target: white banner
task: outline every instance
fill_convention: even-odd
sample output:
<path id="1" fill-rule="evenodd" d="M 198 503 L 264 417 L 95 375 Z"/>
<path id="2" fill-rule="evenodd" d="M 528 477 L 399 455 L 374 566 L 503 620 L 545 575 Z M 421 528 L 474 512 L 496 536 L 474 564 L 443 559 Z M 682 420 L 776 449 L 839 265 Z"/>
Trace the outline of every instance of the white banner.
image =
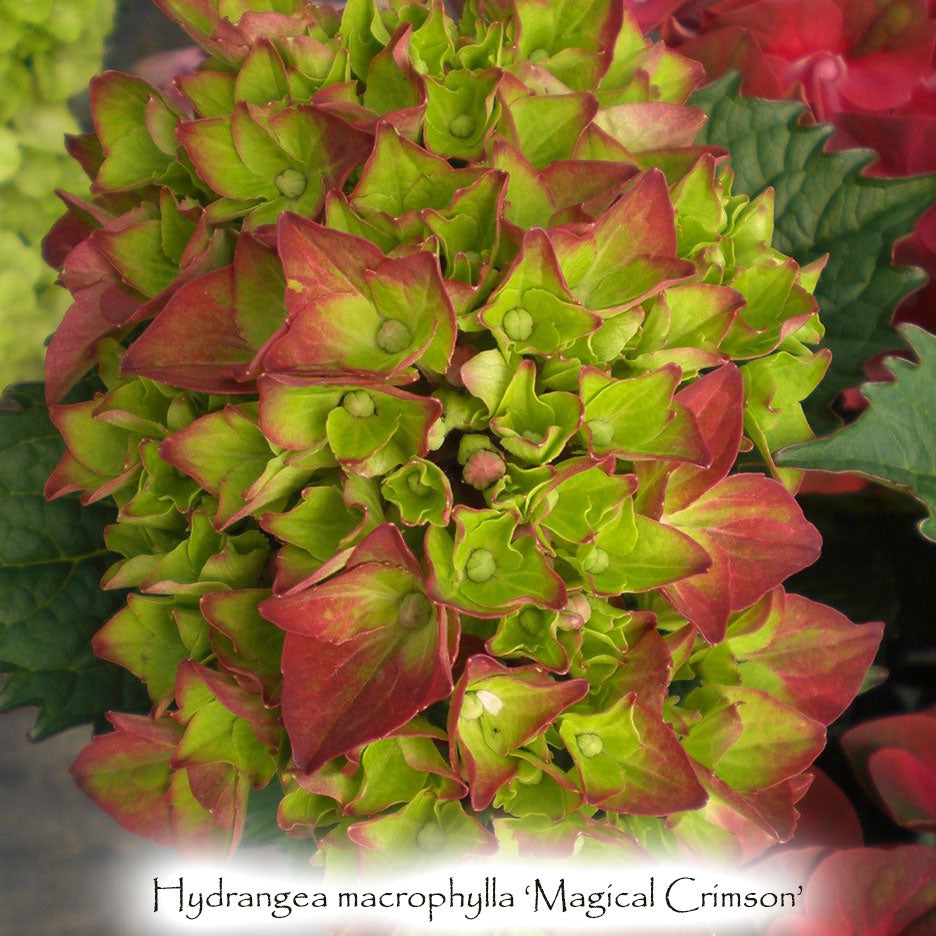
<path id="1" fill-rule="evenodd" d="M 167 857 L 150 867 L 114 870 L 122 897 L 120 913 L 130 933 L 299 933 L 312 934 L 443 933 L 634 933 L 638 932 L 742 934 L 750 936 L 781 914 L 801 909 L 806 893 L 805 882 L 755 874 L 698 865 L 649 864 L 626 866 L 531 860 L 514 863 L 474 861 L 416 869 L 407 874 L 362 874 L 353 879 L 324 875 L 318 868 L 297 868 L 267 857 L 260 861 L 223 864 L 182 864 Z"/>

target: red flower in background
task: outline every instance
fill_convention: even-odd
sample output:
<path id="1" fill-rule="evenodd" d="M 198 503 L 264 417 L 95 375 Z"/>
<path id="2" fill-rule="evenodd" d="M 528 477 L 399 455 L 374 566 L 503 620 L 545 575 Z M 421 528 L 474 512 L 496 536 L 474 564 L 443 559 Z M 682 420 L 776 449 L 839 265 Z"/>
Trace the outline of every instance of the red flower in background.
<path id="1" fill-rule="evenodd" d="M 936 850 L 921 845 L 907 845 L 894 848 L 860 848 L 837 851 L 815 864 L 822 852 L 817 849 L 781 853 L 783 870 L 788 874 L 794 867 L 802 872 L 801 880 L 806 881 L 803 904 L 796 912 L 782 917 L 769 928 L 767 936 L 931 936 L 936 930 Z"/>
<path id="2" fill-rule="evenodd" d="M 846 796 L 817 769 L 812 787 L 797 807 L 801 817 L 791 846 L 771 852 L 755 866 L 763 875 L 805 881 L 805 894 L 796 911 L 777 920 L 767 931 L 767 936 L 932 936 L 936 931 L 936 849 L 922 845 L 863 848 L 857 815 Z M 860 782 L 895 822 L 919 833 L 936 831 L 936 708 L 917 713 L 879 718 L 854 727 L 842 736 L 841 743 Z"/>
<path id="3" fill-rule="evenodd" d="M 926 80 L 932 75 L 936 28 L 925 0 L 720 0 L 714 3 L 684 5 L 666 28 L 684 52 L 704 62 L 711 78 L 735 66 L 743 72 L 745 92 L 765 97 L 787 97 L 798 90 L 818 120 L 839 123 L 839 115 L 869 115 L 877 119 L 912 106 L 926 106 Z M 881 151 L 887 171 L 898 174 L 926 171 L 906 166 L 915 145 L 912 128 L 909 140 L 892 140 L 889 131 Z M 854 127 L 864 146 L 863 128 Z M 908 152 L 892 152 L 894 144 Z M 692 9 L 699 10 L 695 16 L 685 17 Z"/>
<path id="4" fill-rule="evenodd" d="M 733 68 L 742 74 L 745 93 L 768 98 L 802 97 L 817 121 L 830 122 L 838 129 L 830 144 L 836 149 L 860 146 L 874 149 L 880 157 L 869 171 L 880 176 L 906 176 L 936 171 L 936 2 L 930 0 L 686 0 L 630 0 L 644 29 L 663 25 L 664 37 L 684 54 L 702 62 L 711 80 Z M 936 280 L 936 207 L 923 217 L 913 237 L 897 247 L 897 263 L 921 266 Z M 936 285 L 931 284 L 905 301 L 895 316 L 895 322 L 912 321 L 936 331 Z"/>
<path id="5" fill-rule="evenodd" d="M 910 829 L 923 832 L 936 832 L 936 709 L 917 713 L 881 718 L 856 726 L 843 735 L 841 742 L 859 779 L 876 797 L 894 821 Z"/>

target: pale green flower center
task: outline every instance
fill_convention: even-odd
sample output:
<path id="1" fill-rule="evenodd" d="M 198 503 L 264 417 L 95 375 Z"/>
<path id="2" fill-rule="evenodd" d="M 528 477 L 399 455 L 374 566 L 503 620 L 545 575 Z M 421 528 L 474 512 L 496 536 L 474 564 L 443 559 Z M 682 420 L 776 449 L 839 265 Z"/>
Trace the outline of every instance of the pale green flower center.
<path id="1" fill-rule="evenodd" d="M 462 704 L 460 712 L 460 717 L 470 721 L 478 719 L 483 712 L 483 706 L 475 693 L 471 692 L 466 692 L 463 698 Z"/>
<path id="2" fill-rule="evenodd" d="M 305 192 L 307 185 L 307 178 L 299 171 L 292 168 L 288 168 L 275 177 L 274 181 L 277 188 L 282 195 L 287 198 L 294 199 L 299 197 Z"/>
<path id="3" fill-rule="evenodd" d="M 466 139 L 474 133 L 476 126 L 476 120 L 472 115 L 463 113 L 452 119 L 449 124 L 449 131 L 451 135 L 459 139 Z"/>
<path id="4" fill-rule="evenodd" d="M 539 609 L 532 607 L 526 607 L 519 614 L 519 622 L 521 627 L 529 633 L 533 634 L 538 632 L 543 622 L 543 614 Z"/>
<path id="5" fill-rule="evenodd" d="M 533 331 L 534 322 L 530 313 L 525 309 L 517 307 L 508 311 L 503 318 L 503 329 L 509 338 L 516 341 L 523 341 L 529 338 Z"/>
<path id="6" fill-rule="evenodd" d="M 496 563 L 493 555 L 488 549 L 481 548 L 473 550 L 469 555 L 466 564 L 465 571 L 468 578 L 477 583 L 484 583 L 491 579 L 496 571 Z"/>
<path id="7" fill-rule="evenodd" d="M 576 736 L 576 742 L 579 749 L 583 756 L 587 758 L 594 757 L 603 752 L 603 741 L 599 735 L 592 733 L 584 733 Z"/>
<path id="8" fill-rule="evenodd" d="M 612 441 L 614 432 L 612 424 L 608 421 L 603 419 L 593 419 L 588 422 L 588 426 L 591 432 L 593 444 L 600 447 L 604 447 L 610 445 Z"/>
<path id="9" fill-rule="evenodd" d="M 428 624 L 432 616 L 432 606 L 429 600 L 423 593 L 414 591 L 405 596 L 401 602 L 398 612 L 397 622 L 404 630 L 417 630 Z"/>
<path id="10" fill-rule="evenodd" d="M 342 400 L 342 406 L 349 414 L 357 418 L 367 418 L 371 416 L 375 413 L 376 407 L 372 397 L 366 390 L 353 390 L 345 394 Z"/>
<path id="11" fill-rule="evenodd" d="M 594 575 L 600 574 L 606 570 L 610 563 L 610 558 L 607 552 L 601 547 L 594 546 L 584 558 L 583 563 L 583 569 L 588 573 Z"/>
<path id="12" fill-rule="evenodd" d="M 387 319 L 381 325 L 376 334 L 376 342 L 379 348 L 388 354 L 395 354 L 401 352 L 410 345 L 412 338 L 410 330 L 404 323 L 393 319 Z"/>
<path id="13" fill-rule="evenodd" d="M 421 850 L 428 852 L 439 852 L 445 845 L 446 840 L 444 833 L 438 824 L 430 822 L 421 826 L 416 835 L 416 843 Z"/>
<path id="14" fill-rule="evenodd" d="M 433 491 L 432 487 L 424 483 L 419 472 L 413 472 L 407 478 L 407 484 L 411 492 L 418 497 L 426 497 Z"/>

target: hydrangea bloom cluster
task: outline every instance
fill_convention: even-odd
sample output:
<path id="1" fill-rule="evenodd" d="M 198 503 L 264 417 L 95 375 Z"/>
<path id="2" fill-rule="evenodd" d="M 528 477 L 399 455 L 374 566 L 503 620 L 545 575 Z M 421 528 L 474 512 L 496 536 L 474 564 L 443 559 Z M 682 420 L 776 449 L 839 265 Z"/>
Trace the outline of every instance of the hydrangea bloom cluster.
<path id="1" fill-rule="evenodd" d="M 77 130 L 77 124 L 65 101 L 85 88 L 90 77 L 102 66 L 103 42 L 113 18 L 114 0 L 42 0 L 27 3 L 4 3 L 0 11 L 0 232 L 0 383 L 23 379 L 37 379 L 42 373 L 42 343 L 55 326 L 68 305 L 68 295 L 53 285 L 55 274 L 43 264 L 39 247 L 42 237 L 61 212 L 61 205 L 53 193 L 57 188 L 88 189 L 81 171 L 62 151 L 62 134 Z"/>
<path id="2" fill-rule="evenodd" d="M 47 242 L 75 299 L 49 349 L 46 387 L 54 404 L 92 367 L 104 386 L 91 400 L 51 408 L 68 450 L 47 485 L 50 497 L 78 490 L 86 503 L 111 498 L 119 509 L 106 543 L 119 556 L 102 587 L 133 591 L 95 639 L 95 651 L 141 678 L 154 704 L 150 716 L 116 714 L 73 766 L 78 784 L 127 828 L 166 843 L 237 845 L 253 790 L 272 791 L 283 833 L 317 841 L 323 856 L 381 862 L 418 853 L 597 849 L 706 852 L 746 859 L 789 837 L 827 726 L 857 693 L 881 633 L 782 589 L 782 581 L 817 558 L 820 539 L 789 493 L 798 476 L 774 469 L 771 450 L 810 435 L 799 406 L 828 364 L 808 347 L 822 335 L 811 290 L 819 275 L 771 249 L 772 199 L 734 196 L 724 154 L 692 143 L 705 116 L 684 104 L 700 68 L 643 37 L 621 0 L 470 2 L 456 24 L 440 3 L 349 0 L 343 12 L 297 0 L 161 0 L 210 56 L 164 95 L 136 78 L 106 72 L 91 85 L 95 131 L 71 146 L 93 179 L 91 200 L 76 199 Z M 732 473 L 740 452 L 765 469 Z"/>

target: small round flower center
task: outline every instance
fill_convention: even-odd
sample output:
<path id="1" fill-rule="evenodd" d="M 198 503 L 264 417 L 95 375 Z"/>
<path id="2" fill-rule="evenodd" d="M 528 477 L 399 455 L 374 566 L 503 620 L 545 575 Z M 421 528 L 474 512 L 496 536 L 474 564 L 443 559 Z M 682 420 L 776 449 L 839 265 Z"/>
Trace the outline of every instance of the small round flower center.
<path id="1" fill-rule="evenodd" d="M 518 341 L 523 341 L 529 338 L 533 331 L 534 322 L 530 313 L 525 309 L 517 307 L 510 310 L 505 314 L 502 323 L 504 331 L 511 340 Z"/>
<path id="2" fill-rule="evenodd" d="M 463 113 L 453 118 L 449 124 L 449 131 L 451 135 L 459 139 L 466 139 L 474 133 L 476 126 L 476 120 L 471 114 Z"/>
<path id="3" fill-rule="evenodd" d="M 276 176 L 274 181 L 277 188 L 282 195 L 287 198 L 294 199 L 299 197 L 305 192 L 307 185 L 307 178 L 299 171 L 292 168 L 288 168 Z"/>
<path id="4" fill-rule="evenodd" d="M 604 447 L 610 445 L 612 441 L 614 433 L 612 424 L 608 420 L 600 419 L 593 419 L 588 422 L 588 426 L 591 433 L 593 444 L 600 447 Z"/>
<path id="5" fill-rule="evenodd" d="M 429 600 L 423 593 L 414 591 L 406 595 L 401 602 L 398 611 L 397 622 L 404 630 L 418 630 L 428 624 L 432 616 L 432 606 Z"/>
<path id="6" fill-rule="evenodd" d="M 503 477 L 506 472 L 506 465 L 503 458 L 497 453 L 484 449 L 479 449 L 470 455 L 463 469 L 463 477 L 466 483 L 478 490 L 483 490 Z"/>
<path id="7" fill-rule="evenodd" d="M 401 352 L 410 345 L 412 337 L 409 328 L 403 323 L 394 319 L 386 319 L 381 325 L 376 334 L 376 342 L 379 348 L 388 354 L 395 354 Z"/>
<path id="8" fill-rule="evenodd" d="M 416 843 L 421 850 L 428 852 L 439 852 L 445 845 L 445 836 L 438 824 L 429 822 L 422 825 L 418 831 L 416 837 Z"/>
<path id="9" fill-rule="evenodd" d="M 484 583 L 491 579 L 496 571 L 496 563 L 493 555 L 489 550 L 482 548 L 474 549 L 469 555 L 466 564 L 465 571 L 468 578 L 477 583 Z"/>
<path id="10" fill-rule="evenodd" d="M 602 548 L 597 546 L 593 546 L 583 559 L 583 569 L 588 573 L 594 575 L 600 574 L 606 570 L 610 563 L 610 558 L 607 552 Z"/>
<path id="11" fill-rule="evenodd" d="M 584 733 L 576 736 L 576 743 L 583 757 L 592 758 L 603 752 L 603 742 L 599 735 L 592 733 Z"/>
<path id="12" fill-rule="evenodd" d="M 372 397 L 367 391 L 358 389 L 347 392 L 342 399 L 342 406 L 349 414 L 357 418 L 367 418 L 373 415 L 376 409 L 374 401 Z"/>
<path id="13" fill-rule="evenodd" d="M 567 613 L 575 615 L 581 619 L 583 623 L 587 623 L 591 619 L 592 609 L 586 597 L 582 593 L 578 592 L 570 595 L 565 609 Z"/>

